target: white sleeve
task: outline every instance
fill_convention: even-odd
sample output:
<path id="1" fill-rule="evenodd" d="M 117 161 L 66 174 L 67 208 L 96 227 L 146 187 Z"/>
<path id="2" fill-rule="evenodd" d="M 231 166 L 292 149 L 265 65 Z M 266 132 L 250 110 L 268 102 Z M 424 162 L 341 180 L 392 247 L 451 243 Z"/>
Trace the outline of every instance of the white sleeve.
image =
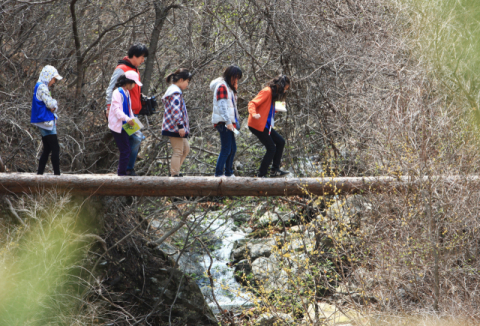
<path id="1" fill-rule="evenodd" d="M 37 88 L 37 92 L 36 95 L 37 99 L 44 102 L 47 108 L 53 108 L 58 109 L 58 105 L 56 100 L 51 97 L 50 92 L 47 86 L 43 84 Z"/>
<path id="2" fill-rule="evenodd" d="M 124 75 L 124 71 L 121 69 L 119 68 L 115 70 L 112 76 L 108 87 L 106 91 L 106 105 L 111 104 L 112 100 L 112 94 L 114 90 L 118 77 L 119 77 L 122 75 Z"/>

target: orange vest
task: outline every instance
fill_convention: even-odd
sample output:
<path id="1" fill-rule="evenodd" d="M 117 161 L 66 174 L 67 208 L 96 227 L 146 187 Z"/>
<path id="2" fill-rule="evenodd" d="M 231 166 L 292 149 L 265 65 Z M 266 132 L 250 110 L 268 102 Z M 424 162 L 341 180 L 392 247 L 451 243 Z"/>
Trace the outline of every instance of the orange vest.
<path id="1" fill-rule="evenodd" d="M 136 83 L 133 89 L 129 91 L 131 99 L 132 110 L 134 114 L 138 114 L 140 111 L 142 107 L 141 98 L 141 89 Z M 133 71 L 137 72 L 139 76 L 139 81 L 140 79 L 140 74 L 138 70 L 139 69 L 135 69 L 123 64 L 121 64 L 116 67 L 116 69 L 121 69 L 125 72 L 129 71 Z"/>

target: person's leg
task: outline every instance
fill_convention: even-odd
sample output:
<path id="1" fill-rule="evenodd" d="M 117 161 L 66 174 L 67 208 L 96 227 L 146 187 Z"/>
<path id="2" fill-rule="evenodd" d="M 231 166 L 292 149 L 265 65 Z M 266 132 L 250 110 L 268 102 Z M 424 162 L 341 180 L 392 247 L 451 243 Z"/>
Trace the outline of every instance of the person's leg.
<path id="1" fill-rule="evenodd" d="M 269 134 L 267 129 L 261 132 L 253 128 L 249 127 L 250 131 L 255 135 L 256 135 L 260 142 L 265 146 L 266 152 L 261 163 L 258 176 L 266 176 L 268 171 L 268 167 L 269 167 L 272 161 L 276 151 L 276 146 Z"/>
<path id="2" fill-rule="evenodd" d="M 224 174 L 224 168 L 231 151 L 231 146 L 230 141 L 229 132 L 225 125 L 221 124 L 216 126 L 216 128 L 219 133 L 221 142 L 221 150 L 217 160 L 216 168 L 215 172 L 215 176 L 223 176 Z"/>
<path id="3" fill-rule="evenodd" d="M 184 144 L 183 142 L 183 138 L 177 137 L 169 137 L 173 152 L 172 155 L 170 163 L 170 170 L 171 176 L 178 175 L 179 175 L 180 171 L 180 169 L 183 153 L 183 148 Z"/>
<path id="4" fill-rule="evenodd" d="M 230 144 L 231 144 L 230 149 L 230 153 L 228 157 L 227 158 L 225 168 L 225 175 L 228 176 L 232 176 L 234 173 L 233 168 L 233 164 L 236 152 L 237 149 L 236 144 L 235 134 L 231 131 L 228 132 L 228 133 Z"/>
<path id="5" fill-rule="evenodd" d="M 190 146 L 187 138 L 182 138 L 183 142 L 183 151 L 180 163 L 180 168 L 183 164 L 183 163 L 185 160 L 190 151 Z"/>
<path id="6" fill-rule="evenodd" d="M 43 138 L 42 136 L 43 150 L 43 151 L 39 161 L 39 164 L 37 174 L 42 175 L 43 175 L 48 158 L 51 151 L 50 145 L 47 138 L 49 136 L 44 136 Z"/>
<path id="7" fill-rule="evenodd" d="M 271 132 L 270 136 L 274 143 L 275 143 L 276 149 L 275 154 L 273 158 L 272 170 L 276 171 L 280 169 L 281 161 L 285 144 L 285 141 L 283 137 L 274 130 L 276 129 L 272 129 Z"/>
<path id="8" fill-rule="evenodd" d="M 58 135 L 54 134 L 52 135 L 46 136 L 48 142 L 51 150 L 51 160 L 54 172 L 54 175 L 60 175 L 60 166 L 59 155 L 60 149 L 57 136 Z"/>
<path id="9" fill-rule="evenodd" d="M 128 171 L 134 170 L 134 166 L 140 149 L 141 142 L 143 138 L 143 135 L 137 135 L 137 133 L 135 133 L 130 136 L 129 137 L 130 155 L 128 163 L 127 168 Z"/>
<path id="10" fill-rule="evenodd" d="M 112 132 L 118 149 L 120 153 L 119 162 L 117 173 L 120 176 L 125 176 L 129 159 L 131 153 L 128 134 L 122 129 L 121 133 L 117 133 L 113 131 Z"/>

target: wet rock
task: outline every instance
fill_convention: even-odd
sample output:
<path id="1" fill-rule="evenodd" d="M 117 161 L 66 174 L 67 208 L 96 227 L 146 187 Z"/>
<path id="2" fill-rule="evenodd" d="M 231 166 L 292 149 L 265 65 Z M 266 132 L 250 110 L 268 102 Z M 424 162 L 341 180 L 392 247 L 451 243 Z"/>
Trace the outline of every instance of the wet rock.
<path id="1" fill-rule="evenodd" d="M 260 257 L 269 257 L 272 251 L 272 247 L 275 245 L 275 241 L 272 239 L 243 239 L 235 243 L 234 248 L 232 252 L 232 256 L 234 261 L 238 261 L 243 259 L 250 258 L 252 261 Z"/>
<path id="2" fill-rule="evenodd" d="M 238 225 L 238 226 L 243 224 L 250 220 L 251 217 L 250 214 L 242 212 L 240 212 L 233 215 L 232 216 L 233 219 L 235 224 Z"/>

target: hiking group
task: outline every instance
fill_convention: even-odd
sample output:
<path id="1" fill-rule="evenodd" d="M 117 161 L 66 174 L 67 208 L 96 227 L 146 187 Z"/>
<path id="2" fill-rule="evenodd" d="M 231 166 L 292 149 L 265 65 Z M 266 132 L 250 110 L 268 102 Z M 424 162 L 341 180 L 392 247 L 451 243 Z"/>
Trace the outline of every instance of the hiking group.
<path id="1" fill-rule="evenodd" d="M 136 118 L 142 110 L 142 85 L 138 68 L 148 55 L 148 48 L 142 44 L 134 44 L 123 59 L 118 62 L 106 91 L 106 114 L 108 125 L 120 154 L 117 175 L 122 176 L 136 176 L 135 165 L 141 143 L 145 138 L 140 129 L 128 135 L 123 125 L 135 126 Z M 279 109 L 275 104 L 285 100 L 290 84 L 290 79 L 282 74 L 268 83 L 248 105 L 248 128 L 267 149 L 262 161 L 256 177 L 272 177 L 283 176 L 289 173 L 280 169 L 285 142 L 283 138 L 274 128 L 275 114 Z M 213 107 L 211 123 L 220 135 L 221 147 L 215 170 L 215 177 L 235 177 L 233 163 L 237 148 L 235 138 L 241 126 L 237 105 L 237 93 L 240 80 L 243 74 L 238 66 L 233 65 L 226 68 L 222 76 L 215 79 L 210 83 L 210 89 L 213 93 Z M 167 75 L 166 82 L 170 85 L 163 96 L 164 112 L 162 127 L 162 135 L 169 138 L 173 151 L 170 163 L 170 177 L 182 177 L 180 169 L 190 150 L 188 139 L 190 135 L 190 127 L 188 113 L 183 93 L 188 89 L 193 74 L 183 67 Z M 62 78 L 53 66 L 47 65 L 42 70 L 35 86 L 32 102 L 31 123 L 37 126 L 42 137 L 43 151 L 39 161 L 38 174 L 43 174 L 50 153 L 54 174 L 60 176 L 59 157 L 60 148 L 57 137 L 58 107 L 57 101 L 52 98 L 49 88 Z"/>

